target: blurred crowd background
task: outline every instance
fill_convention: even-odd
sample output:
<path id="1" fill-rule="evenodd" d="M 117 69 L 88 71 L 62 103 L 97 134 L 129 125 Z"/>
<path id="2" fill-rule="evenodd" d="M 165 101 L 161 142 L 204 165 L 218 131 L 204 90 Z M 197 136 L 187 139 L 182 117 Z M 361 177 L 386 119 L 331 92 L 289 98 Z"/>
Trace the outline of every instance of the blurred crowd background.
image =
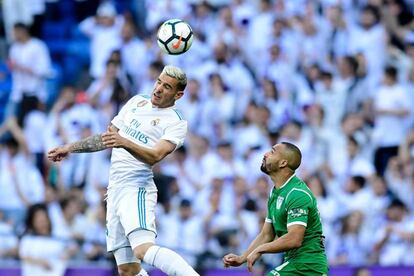
<path id="1" fill-rule="evenodd" d="M 61 275 L 68 264 L 91 261 L 97 264 L 113 262 L 105 247 L 105 197 L 111 151 L 88 154 L 74 154 L 64 162 L 53 164 L 45 160 L 45 152 L 53 147 L 105 131 L 109 122 L 130 97 L 137 94 L 150 94 L 155 80 L 165 64 L 179 65 L 187 72 L 188 80 L 185 96 L 176 104 L 189 124 L 189 133 L 185 145 L 153 169 L 160 196 L 157 214 L 158 243 L 177 251 L 198 268 L 222 267 L 220 259 L 227 252 L 241 253 L 259 232 L 266 214 L 266 203 L 272 184 L 259 170 L 263 154 L 279 141 L 289 141 L 300 147 L 304 158 L 297 175 L 305 180 L 317 198 L 325 235 L 329 265 L 414 265 L 414 20 L 414 0 L 212 0 L 208 1 L 192 0 L 127 0 L 109 1 L 87 0 L 30 0 L 2 0 L 0 62 L 0 258 L 2 262 L 20 260 L 27 275 L 47 269 Z M 195 36 L 192 48 L 180 57 L 161 54 L 156 42 L 157 27 L 164 21 L 173 18 L 183 19 L 192 26 Z M 257 266 L 266 269 L 276 266 L 281 260 L 281 255 L 266 255 Z"/>

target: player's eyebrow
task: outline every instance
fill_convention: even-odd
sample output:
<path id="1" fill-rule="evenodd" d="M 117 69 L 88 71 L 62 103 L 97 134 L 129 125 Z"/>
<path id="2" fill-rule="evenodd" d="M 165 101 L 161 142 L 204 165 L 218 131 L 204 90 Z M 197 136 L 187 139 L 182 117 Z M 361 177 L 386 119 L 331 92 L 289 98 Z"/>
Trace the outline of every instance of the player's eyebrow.
<path id="1" fill-rule="evenodd" d="M 172 87 L 170 84 L 166 83 L 164 83 L 164 86 L 169 89 L 173 88 Z"/>

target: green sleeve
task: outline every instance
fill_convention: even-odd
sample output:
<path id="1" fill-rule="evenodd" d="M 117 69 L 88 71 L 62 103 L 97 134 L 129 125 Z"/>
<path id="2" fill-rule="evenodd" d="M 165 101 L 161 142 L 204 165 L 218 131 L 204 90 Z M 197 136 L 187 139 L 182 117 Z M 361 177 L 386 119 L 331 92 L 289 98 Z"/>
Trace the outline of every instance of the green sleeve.
<path id="1" fill-rule="evenodd" d="M 287 198 L 286 206 L 287 216 L 287 228 L 291 225 L 298 224 L 307 227 L 308 216 L 309 210 L 313 203 L 313 199 L 308 191 L 300 189 L 295 189 L 290 192 Z"/>
<path id="2" fill-rule="evenodd" d="M 271 205 L 272 197 L 272 193 L 271 191 L 267 202 L 267 216 L 266 214 L 265 222 L 269 223 L 273 223 L 272 217 L 271 214 L 271 207 L 270 209 Z"/>

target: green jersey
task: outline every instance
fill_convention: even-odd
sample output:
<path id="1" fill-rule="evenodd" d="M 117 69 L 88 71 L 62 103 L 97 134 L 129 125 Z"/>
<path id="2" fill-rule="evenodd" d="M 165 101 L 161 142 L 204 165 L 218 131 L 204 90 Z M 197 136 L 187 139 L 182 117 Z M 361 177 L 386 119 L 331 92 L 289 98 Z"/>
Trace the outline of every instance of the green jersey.
<path id="1" fill-rule="evenodd" d="M 328 268 L 323 239 L 321 222 L 316 199 L 313 194 L 304 182 L 294 175 L 279 189 L 273 188 L 268 201 L 268 214 L 265 222 L 272 223 L 276 236 L 280 237 L 288 233 L 287 228 L 291 225 L 298 224 L 306 227 L 303 241 L 301 247 L 287 251 L 285 254 L 285 262 L 307 264 L 315 264 L 324 271 L 319 271 L 322 273 L 327 273 Z"/>

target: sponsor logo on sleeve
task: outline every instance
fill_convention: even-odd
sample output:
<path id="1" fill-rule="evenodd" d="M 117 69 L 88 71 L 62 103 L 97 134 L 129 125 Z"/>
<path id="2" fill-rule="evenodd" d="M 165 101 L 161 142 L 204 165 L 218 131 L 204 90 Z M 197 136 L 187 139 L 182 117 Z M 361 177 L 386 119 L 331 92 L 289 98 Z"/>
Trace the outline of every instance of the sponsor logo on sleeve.
<path id="1" fill-rule="evenodd" d="M 295 208 L 288 211 L 288 216 L 295 218 L 295 217 L 299 217 L 304 216 L 308 214 L 308 210 L 299 208 Z"/>

